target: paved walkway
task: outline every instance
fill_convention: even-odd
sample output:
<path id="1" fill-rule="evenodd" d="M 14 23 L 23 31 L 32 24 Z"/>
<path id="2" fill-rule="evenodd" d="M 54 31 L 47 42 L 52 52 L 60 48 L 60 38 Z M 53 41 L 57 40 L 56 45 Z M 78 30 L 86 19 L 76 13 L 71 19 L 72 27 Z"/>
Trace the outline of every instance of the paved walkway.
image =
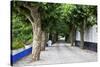
<path id="1" fill-rule="evenodd" d="M 97 61 L 97 53 L 89 50 L 83 50 L 78 47 L 71 47 L 70 44 L 69 44 L 63 42 L 59 42 L 54 44 L 50 47 L 46 47 L 46 51 L 42 51 L 41 53 L 40 60 L 35 62 L 31 62 L 31 55 L 28 56 L 19 61 L 15 64 L 14 65 L 15 67 L 19 67 L 17 66 L 22 67 L 24 65 L 38 65 L 53 64 L 57 64 L 61 63 L 59 64 L 64 63 L 73 63 L 88 62 L 93 62 Z"/>

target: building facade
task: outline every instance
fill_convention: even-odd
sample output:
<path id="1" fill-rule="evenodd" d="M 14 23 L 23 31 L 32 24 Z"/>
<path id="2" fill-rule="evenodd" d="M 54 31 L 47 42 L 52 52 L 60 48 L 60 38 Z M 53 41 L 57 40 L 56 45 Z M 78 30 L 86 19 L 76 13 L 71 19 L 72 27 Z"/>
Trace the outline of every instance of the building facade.
<path id="1" fill-rule="evenodd" d="M 97 29 L 97 25 L 94 25 L 94 26 L 84 31 L 84 48 L 98 52 L 97 51 L 97 45 L 98 39 L 97 34 L 98 36 L 97 31 L 98 33 Z M 80 32 L 78 30 L 76 33 L 76 38 L 75 45 L 78 46 L 80 45 Z"/>

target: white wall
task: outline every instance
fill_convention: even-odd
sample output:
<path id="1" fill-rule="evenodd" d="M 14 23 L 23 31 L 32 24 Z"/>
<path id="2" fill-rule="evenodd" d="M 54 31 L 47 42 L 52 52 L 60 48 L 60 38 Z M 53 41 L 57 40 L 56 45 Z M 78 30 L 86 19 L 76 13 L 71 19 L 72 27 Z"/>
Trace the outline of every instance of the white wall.
<path id="1" fill-rule="evenodd" d="M 97 29 L 97 25 L 94 25 L 94 26 L 90 28 L 87 30 L 85 30 L 84 35 L 84 41 L 97 43 L 98 38 L 97 37 L 97 31 L 98 33 Z M 76 40 L 80 40 L 80 32 L 78 30 L 76 33 Z"/>

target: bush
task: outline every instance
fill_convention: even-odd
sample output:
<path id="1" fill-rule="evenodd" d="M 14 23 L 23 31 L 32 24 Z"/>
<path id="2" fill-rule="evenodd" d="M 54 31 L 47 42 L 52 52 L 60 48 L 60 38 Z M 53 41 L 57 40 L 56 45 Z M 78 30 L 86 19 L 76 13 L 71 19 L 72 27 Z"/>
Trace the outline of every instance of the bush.
<path id="1" fill-rule="evenodd" d="M 25 47 L 23 42 L 20 40 L 15 40 L 17 41 L 13 41 L 12 46 L 12 50 L 16 49 L 23 48 Z"/>
<path id="2" fill-rule="evenodd" d="M 33 41 L 33 39 L 29 39 L 26 43 L 26 45 L 30 45 Z"/>
<path id="3" fill-rule="evenodd" d="M 22 19 L 24 18 L 24 17 L 16 13 L 13 13 L 12 16 L 12 35 L 11 33 L 12 37 L 12 41 L 13 39 L 12 44 L 11 46 L 13 50 L 16 49 L 23 48 L 25 44 L 28 45 L 26 44 L 31 44 L 32 42 L 32 36 L 33 38 L 32 31 L 32 26 L 30 22 Z"/>

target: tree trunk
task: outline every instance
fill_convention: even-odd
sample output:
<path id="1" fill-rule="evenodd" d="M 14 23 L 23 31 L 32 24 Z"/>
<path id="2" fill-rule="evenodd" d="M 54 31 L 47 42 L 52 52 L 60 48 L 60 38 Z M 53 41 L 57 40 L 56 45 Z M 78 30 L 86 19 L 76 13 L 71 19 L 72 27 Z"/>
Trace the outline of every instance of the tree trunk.
<path id="1" fill-rule="evenodd" d="M 68 37 L 69 36 L 65 35 L 65 41 L 67 42 Z"/>
<path id="2" fill-rule="evenodd" d="M 58 40 L 58 33 L 56 33 L 56 43 Z"/>
<path id="3" fill-rule="evenodd" d="M 76 35 L 76 28 L 74 31 L 73 38 L 74 45 L 75 47 Z"/>
<path id="4" fill-rule="evenodd" d="M 80 48 L 82 48 L 83 50 L 84 46 L 84 32 L 82 31 L 80 31 L 80 40 L 81 38 L 80 44 Z"/>
<path id="5" fill-rule="evenodd" d="M 54 44 L 56 41 L 56 34 L 55 32 L 52 36 L 54 37 L 52 37 L 53 39 L 52 38 Z"/>
<path id="6" fill-rule="evenodd" d="M 70 38 L 71 46 L 73 46 L 73 32 L 75 31 L 71 30 L 70 34 Z"/>
<path id="7" fill-rule="evenodd" d="M 49 39 L 49 33 L 46 32 L 46 43 Z"/>
<path id="8" fill-rule="evenodd" d="M 75 27 L 73 25 L 70 32 L 70 38 L 71 46 L 73 46 L 75 34 Z"/>
<path id="9" fill-rule="evenodd" d="M 41 40 L 42 38 L 41 43 L 41 51 L 44 51 L 45 50 L 46 42 L 46 34 L 43 30 L 42 32 L 42 36 Z"/>
<path id="10" fill-rule="evenodd" d="M 48 46 L 48 44 L 47 43 L 49 39 L 49 33 L 46 32 L 45 35 L 46 33 L 46 40 L 45 38 L 46 46 Z"/>
<path id="11" fill-rule="evenodd" d="M 39 10 L 39 6 L 35 5 L 37 6 L 30 6 L 29 4 L 25 3 L 23 3 L 23 7 L 27 8 L 30 12 L 29 14 L 25 14 L 26 18 L 31 22 L 33 29 L 33 39 L 32 52 L 32 61 L 36 61 L 40 59 L 41 43 L 41 20 Z M 18 11 L 20 12 L 22 11 L 19 11 L 19 8 Z"/>
<path id="12" fill-rule="evenodd" d="M 84 46 L 84 23 L 82 23 L 82 25 L 80 26 L 82 26 L 80 30 L 80 48 L 82 48 L 83 50 Z"/>
<path id="13" fill-rule="evenodd" d="M 67 43 L 71 43 L 70 40 L 70 33 L 67 38 Z"/>
<path id="14" fill-rule="evenodd" d="M 40 26 L 37 25 L 37 23 L 34 23 L 34 27 L 35 25 L 33 32 L 34 30 L 33 35 L 33 40 L 32 53 L 32 57 L 33 61 L 39 60 L 40 53 L 41 45 L 41 30 Z"/>
<path id="15" fill-rule="evenodd" d="M 49 40 L 52 40 L 52 33 L 50 31 L 49 36 Z"/>
<path id="16" fill-rule="evenodd" d="M 56 33 L 52 33 L 52 42 L 55 43 L 57 39 L 57 34 Z"/>
<path id="17" fill-rule="evenodd" d="M 40 53 L 41 43 L 41 35 L 40 37 L 41 33 L 41 28 L 36 24 L 38 23 L 34 23 L 35 28 L 34 28 L 33 32 L 34 30 L 33 35 L 33 40 L 32 53 L 32 57 L 33 61 L 39 60 Z M 35 25 L 36 25 L 36 26 L 35 27 Z"/>
<path id="18" fill-rule="evenodd" d="M 38 13 L 38 8 L 34 8 L 31 12 L 32 18 L 34 19 L 33 28 L 33 40 L 32 53 L 32 57 L 33 61 L 36 61 L 40 59 L 40 55 L 41 47 L 41 21 L 39 11 Z"/>

